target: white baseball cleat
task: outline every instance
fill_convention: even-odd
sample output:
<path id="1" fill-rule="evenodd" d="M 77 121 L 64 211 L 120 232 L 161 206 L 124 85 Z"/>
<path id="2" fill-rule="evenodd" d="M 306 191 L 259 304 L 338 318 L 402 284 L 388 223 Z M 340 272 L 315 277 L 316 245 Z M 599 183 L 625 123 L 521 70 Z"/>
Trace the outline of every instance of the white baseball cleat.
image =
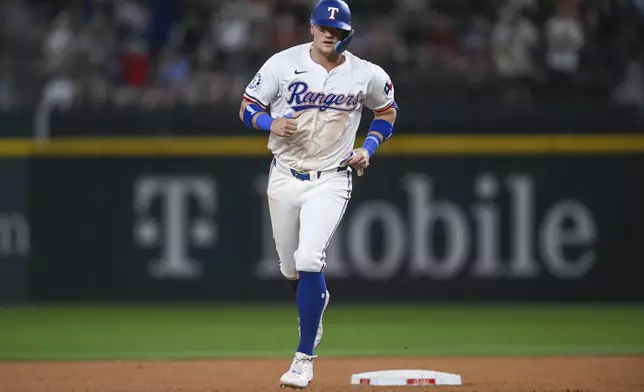
<path id="1" fill-rule="evenodd" d="M 302 388 L 306 388 L 313 377 L 313 360 L 317 356 L 310 356 L 300 352 L 296 352 L 293 360 L 288 371 L 281 376 L 280 381 L 280 385 L 283 387 Z"/>
<path id="2" fill-rule="evenodd" d="M 329 303 L 330 299 L 330 294 L 328 290 L 327 290 L 325 296 L 326 294 L 325 302 L 321 319 L 320 320 L 320 324 L 319 324 L 314 343 L 314 348 L 317 348 L 321 341 L 323 334 L 323 330 L 322 319 L 325 311 Z M 298 319 L 298 334 L 301 339 L 301 330 L 299 326 L 299 317 Z"/>

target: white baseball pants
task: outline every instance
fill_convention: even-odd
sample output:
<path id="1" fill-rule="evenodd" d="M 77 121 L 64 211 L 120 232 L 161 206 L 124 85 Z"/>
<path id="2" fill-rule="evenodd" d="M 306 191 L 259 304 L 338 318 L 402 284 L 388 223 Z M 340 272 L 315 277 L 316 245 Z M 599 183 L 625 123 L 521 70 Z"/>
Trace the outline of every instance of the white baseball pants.
<path id="1" fill-rule="evenodd" d="M 351 168 L 318 172 L 297 173 L 273 159 L 268 181 L 267 193 L 274 240 L 280 263 L 281 273 L 289 280 L 299 279 L 298 271 L 313 272 L 322 272 L 326 266 L 326 250 L 337 227 L 342 219 L 351 196 L 352 188 Z M 309 179 L 300 179 L 295 176 L 305 177 Z"/>

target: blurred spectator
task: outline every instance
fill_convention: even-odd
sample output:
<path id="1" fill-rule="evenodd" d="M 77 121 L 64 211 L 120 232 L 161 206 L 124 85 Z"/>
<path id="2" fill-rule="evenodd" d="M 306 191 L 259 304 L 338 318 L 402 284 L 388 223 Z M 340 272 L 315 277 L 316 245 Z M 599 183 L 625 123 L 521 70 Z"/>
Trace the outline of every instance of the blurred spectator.
<path id="1" fill-rule="evenodd" d="M 186 54 L 179 50 L 167 49 L 162 55 L 159 62 L 159 69 L 157 79 L 164 86 L 176 89 L 186 85 L 190 82 L 190 63 Z"/>
<path id="2" fill-rule="evenodd" d="M 108 16 L 103 13 L 96 13 L 87 23 L 87 27 L 78 34 L 76 40 L 76 49 L 87 56 L 88 65 L 110 80 L 115 81 L 120 68 L 117 55 L 119 50 L 115 27 L 113 22 Z"/>
<path id="3" fill-rule="evenodd" d="M 642 57 L 640 54 L 639 57 L 632 60 L 627 66 L 624 79 L 613 92 L 612 96 L 615 102 L 625 105 L 639 107 L 642 112 L 644 112 L 644 62 Z"/>
<path id="4" fill-rule="evenodd" d="M 302 30 L 298 30 L 298 24 L 293 15 L 286 14 L 284 15 L 279 15 L 275 21 L 275 25 L 273 30 L 272 43 L 274 46 L 280 49 L 285 49 L 300 43 Z"/>
<path id="5" fill-rule="evenodd" d="M 423 43 L 427 46 L 433 58 L 445 60 L 446 64 L 451 63 L 455 54 L 457 49 L 458 39 L 455 23 L 449 16 L 436 12 L 431 14 L 431 19 L 429 19 L 429 25 L 424 32 L 426 38 Z"/>
<path id="6" fill-rule="evenodd" d="M 462 38 L 462 48 L 467 65 L 466 74 L 469 80 L 476 81 L 484 79 L 487 75 L 490 68 L 490 43 L 492 27 L 490 22 L 486 17 L 479 15 L 473 17 L 471 25 L 465 31 Z"/>
<path id="7" fill-rule="evenodd" d="M 131 87 L 142 87 L 148 85 L 151 79 L 151 68 L 149 48 L 146 42 L 140 38 L 132 37 L 123 42 L 121 53 L 123 76 L 123 85 Z"/>
<path id="8" fill-rule="evenodd" d="M 121 60 L 121 65 L 123 76 L 123 85 L 131 87 L 142 87 L 147 85 L 152 81 L 151 76 L 152 65 L 151 60 L 150 46 L 147 36 L 150 25 L 149 12 L 142 1 L 123 0 L 115 3 L 114 14 L 120 44 Z"/>
<path id="9" fill-rule="evenodd" d="M 585 33 L 578 13 L 577 0 L 555 0 L 555 13 L 546 20 L 544 31 L 546 51 L 546 63 L 550 87 L 556 96 L 562 96 L 574 90 L 573 85 L 575 77 L 580 69 L 581 50 L 585 42 Z"/>
<path id="10" fill-rule="evenodd" d="M 502 12 L 500 17 L 493 29 L 491 40 L 492 52 L 496 69 L 503 82 L 505 100 L 510 103 L 517 103 L 532 100 L 532 90 L 535 80 L 535 52 L 539 36 L 536 26 L 520 10 L 507 9 Z"/>
<path id="11" fill-rule="evenodd" d="M 128 36 L 133 35 L 142 38 L 149 28 L 150 24 L 150 16 L 144 1 L 122 0 L 114 3 L 115 5 L 115 10 L 114 14 L 115 20 L 122 34 Z"/>
<path id="12" fill-rule="evenodd" d="M 234 1 L 225 1 L 217 12 L 216 11 L 211 20 L 211 32 L 213 41 L 219 53 L 224 69 L 228 72 L 236 72 L 246 67 L 245 55 L 249 48 L 253 37 L 253 23 L 261 11 L 254 3 L 248 0 L 236 0 Z M 276 23 L 281 22 L 277 19 Z"/>
<path id="13" fill-rule="evenodd" d="M 65 63 L 70 59 L 73 49 L 74 32 L 72 29 L 71 15 L 67 12 L 61 12 L 55 17 L 43 42 L 43 54 L 46 70 L 50 72 L 55 72 L 64 66 Z"/>
<path id="14" fill-rule="evenodd" d="M 195 52 L 193 61 L 192 74 L 196 80 L 205 79 L 211 76 L 216 67 L 215 60 L 216 54 L 212 44 L 207 39 L 203 39 L 197 46 Z"/>

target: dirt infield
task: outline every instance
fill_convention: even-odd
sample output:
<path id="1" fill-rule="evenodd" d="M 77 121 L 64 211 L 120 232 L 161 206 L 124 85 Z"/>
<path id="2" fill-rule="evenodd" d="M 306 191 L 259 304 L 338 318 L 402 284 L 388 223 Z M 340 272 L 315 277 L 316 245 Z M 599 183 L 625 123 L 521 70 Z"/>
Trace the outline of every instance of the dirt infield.
<path id="1" fill-rule="evenodd" d="M 314 384 L 307 389 L 313 391 L 393 391 L 405 390 L 424 391 L 511 392 L 629 392 L 644 391 L 644 356 L 631 357 L 511 358 L 456 358 L 452 357 L 352 359 L 319 358 L 316 362 Z M 252 392 L 279 391 L 278 378 L 287 368 L 289 360 L 213 360 L 209 361 L 44 362 L 0 363 L 0 392 L 206 392 L 222 391 Z M 396 368 L 409 368 L 435 370 L 462 374 L 464 385 L 460 387 L 385 387 L 351 386 L 349 382 L 352 373 Z"/>

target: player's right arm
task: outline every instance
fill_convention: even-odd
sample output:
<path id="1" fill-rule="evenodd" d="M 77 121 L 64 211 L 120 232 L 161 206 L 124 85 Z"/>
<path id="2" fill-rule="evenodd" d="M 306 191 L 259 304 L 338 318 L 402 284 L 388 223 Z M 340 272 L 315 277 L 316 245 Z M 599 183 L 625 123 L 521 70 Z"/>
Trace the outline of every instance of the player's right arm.
<path id="1" fill-rule="evenodd" d="M 273 56 L 266 62 L 248 85 L 245 91 L 241 105 L 239 115 L 241 121 L 249 128 L 255 130 L 261 130 L 272 133 L 281 137 L 290 137 L 297 129 L 297 123 L 296 118 L 300 116 L 298 112 L 290 118 L 283 117 L 275 119 L 267 112 L 270 104 L 278 94 L 279 90 L 279 68 L 276 56 Z"/>
<path id="2" fill-rule="evenodd" d="M 242 122 L 248 127 L 252 129 L 265 130 L 263 131 L 269 132 L 281 137 L 289 137 L 293 135 L 297 129 L 297 123 L 296 119 L 300 116 L 300 112 L 295 113 L 291 118 L 282 117 L 280 118 L 274 119 L 254 103 L 244 98 L 242 101 L 239 115 Z M 248 116 L 250 116 L 250 121 L 248 120 Z"/>

